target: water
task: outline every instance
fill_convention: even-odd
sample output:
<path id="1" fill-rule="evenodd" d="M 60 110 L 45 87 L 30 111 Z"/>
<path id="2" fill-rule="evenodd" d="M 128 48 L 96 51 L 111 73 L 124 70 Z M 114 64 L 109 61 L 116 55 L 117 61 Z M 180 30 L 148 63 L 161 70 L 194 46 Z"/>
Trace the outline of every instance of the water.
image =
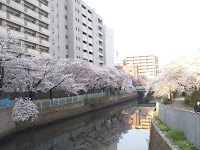
<path id="1" fill-rule="evenodd" d="M 150 131 L 149 132 L 152 111 L 155 108 L 151 107 L 137 107 L 136 102 L 129 102 L 112 107 L 108 108 L 86 115 L 77 117 L 73 119 L 67 120 L 62 120 L 58 122 L 49 124 L 45 126 L 35 128 L 15 135 L 0 142 L 0 149 L 3 150 L 148 150 L 148 142 Z"/>

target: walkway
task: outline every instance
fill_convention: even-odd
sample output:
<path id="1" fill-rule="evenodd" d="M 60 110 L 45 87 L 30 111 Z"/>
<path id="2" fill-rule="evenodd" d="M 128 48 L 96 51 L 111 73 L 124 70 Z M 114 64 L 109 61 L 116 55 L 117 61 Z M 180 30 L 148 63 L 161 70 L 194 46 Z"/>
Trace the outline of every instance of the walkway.
<path id="1" fill-rule="evenodd" d="M 172 107 L 181 109 L 194 111 L 195 110 L 191 107 L 185 104 L 184 99 L 184 97 L 180 94 L 182 93 L 178 93 L 174 99 L 173 99 L 171 104 L 167 104 Z"/>

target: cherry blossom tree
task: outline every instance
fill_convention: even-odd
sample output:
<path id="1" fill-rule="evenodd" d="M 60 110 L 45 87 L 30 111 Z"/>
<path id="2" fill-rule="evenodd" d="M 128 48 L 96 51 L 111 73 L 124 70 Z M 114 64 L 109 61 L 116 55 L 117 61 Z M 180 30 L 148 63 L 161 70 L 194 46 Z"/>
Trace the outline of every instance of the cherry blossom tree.
<path id="1" fill-rule="evenodd" d="M 38 118 L 37 114 L 39 113 L 39 112 L 36 104 L 32 103 L 34 102 L 29 99 L 31 98 L 28 98 L 24 99 L 20 97 L 21 98 L 16 98 L 16 101 L 14 107 L 12 109 L 12 113 L 11 115 L 13 120 L 17 122 L 22 121 L 26 121 L 30 120 L 31 122 Z"/>

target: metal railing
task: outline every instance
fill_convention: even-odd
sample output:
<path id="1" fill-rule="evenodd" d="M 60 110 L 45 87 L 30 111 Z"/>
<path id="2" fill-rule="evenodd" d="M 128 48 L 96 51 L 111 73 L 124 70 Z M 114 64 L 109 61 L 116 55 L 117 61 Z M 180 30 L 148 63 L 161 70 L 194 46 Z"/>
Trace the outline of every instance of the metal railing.
<path id="1" fill-rule="evenodd" d="M 52 100 L 48 99 L 36 100 L 34 100 L 34 102 L 38 107 L 39 108 L 43 108 L 56 106 L 61 105 L 72 103 L 83 101 L 86 99 L 90 99 L 92 98 L 108 96 L 113 95 L 121 94 L 132 93 L 136 91 L 134 91 L 128 92 L 124 90 L 122 90 L 118 93 L 116 92 L 112 94 L 106 92 L 96 93 L 81 95 L 73 96 L 73 97 L 57 98 L 53 98 Z M 0 100 L 0 109 L 3 108 L 9 107 L 13 107 L 14 106 L 14 102 L 12 99 L 11 102 L 10 106 L 5 106 L 5 104 L 4 100 Z"/>

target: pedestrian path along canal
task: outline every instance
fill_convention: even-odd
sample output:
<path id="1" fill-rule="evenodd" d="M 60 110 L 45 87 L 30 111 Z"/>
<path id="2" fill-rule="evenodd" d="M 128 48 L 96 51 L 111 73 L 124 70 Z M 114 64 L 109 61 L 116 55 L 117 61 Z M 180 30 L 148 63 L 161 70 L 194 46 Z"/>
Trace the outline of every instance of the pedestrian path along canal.
<path id="1" fill-rule="evenodd" d="M 86 115 L 78 116 L 74 118 L 67 119 L 52 123 L 47 125 L 24 131 L 6 139 L 0 141 L 0 149 L 3 150 L 134 150 L 148 150 L 148 143 L 150 131 L 150 127 L 152 114 L 154 107 L 140 107 L 134 102 L 127 102 L 122 104 L 121 104 L 97 111 Z"/>

